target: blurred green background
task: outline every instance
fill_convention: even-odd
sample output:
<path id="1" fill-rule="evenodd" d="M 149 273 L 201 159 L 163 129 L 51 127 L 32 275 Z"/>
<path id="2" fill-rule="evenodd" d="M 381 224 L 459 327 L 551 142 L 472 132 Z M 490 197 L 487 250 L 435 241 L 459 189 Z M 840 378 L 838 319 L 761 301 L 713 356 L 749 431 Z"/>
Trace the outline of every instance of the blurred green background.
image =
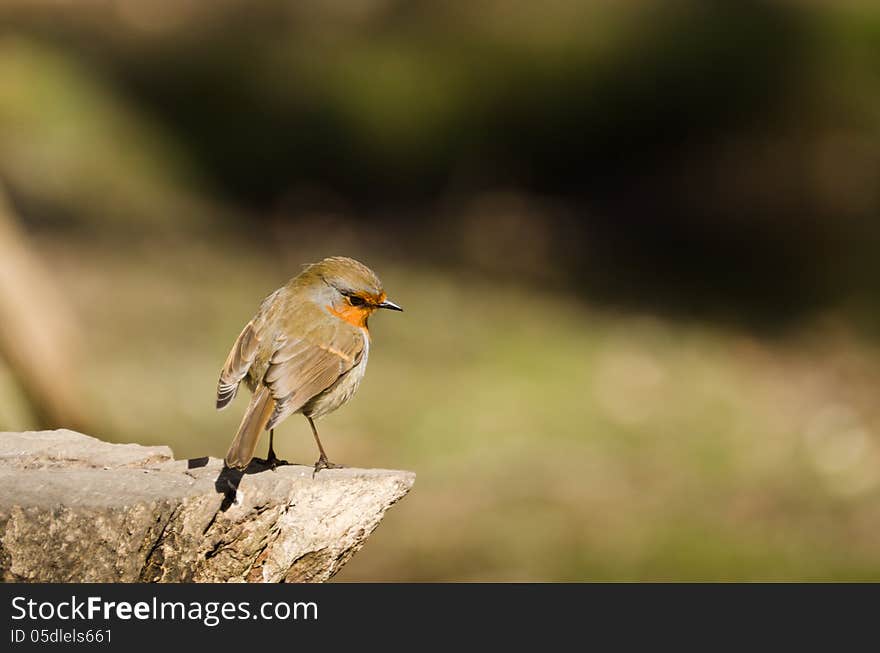
<path id="1" fill-rule="evenodd" d="M 223 414 L 213 411 L 217 374 L 236 335 L 265 296 L 310 262 L 335 253 L 354 256 L 374 268 L 405 313 L 375 315 L 370 371 L 355 401 L 322 422 L 322 438 L 333 459 L 350 465 L 413 469 L 418 483 L 337 578 L 341 580 L 880 580 L 880 6 L 847 0 L 716 3 L 655 0 L 443 3 L 361 0 L 251 2 L 243 0 L 7 0 L 0 13 L 0 430 L 70 426 L 112 441 L 171 445 L 177 457 L 223 456 L 245 406 L 241 397 Z M 305 420 L 294 416 L 276 433 L 279 456 L 311 465 L 317 454 Z"/>

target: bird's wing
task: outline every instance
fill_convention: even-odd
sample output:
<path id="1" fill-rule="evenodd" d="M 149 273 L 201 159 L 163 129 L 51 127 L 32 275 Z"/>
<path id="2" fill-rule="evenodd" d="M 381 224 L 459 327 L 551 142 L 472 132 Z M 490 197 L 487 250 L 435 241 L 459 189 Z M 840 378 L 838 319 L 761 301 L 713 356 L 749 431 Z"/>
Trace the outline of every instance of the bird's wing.
<path id="1" fill-rule="evenodd" d="M 244 379 L 253 363 L 260 348 L 266 339 L 263 333 L 267 312 L 278 293 L 277 291 L 268 296 L 263 302 L 257 314 L 244 328 L 236 340 L 223 366 L 218 383 L 216 406 L 218 410 L 226 407 L 236 395 L 240 382 Z"/>
<path id="2" fill-rule="evenodd" d="M 332 326 L 318 329 L 308 333 L 303 338 L 287 338 L 280 343 L 273 354 L 263 382 L 268 386 L 276 403 L 274 411 L 265 429 L 271 429 L 286 417 L 300 409 L 311 399 L 330 387 L 344 374 L 357 365 L 364 351 L 365 335 L 359 330 L 338 319 Z"/>

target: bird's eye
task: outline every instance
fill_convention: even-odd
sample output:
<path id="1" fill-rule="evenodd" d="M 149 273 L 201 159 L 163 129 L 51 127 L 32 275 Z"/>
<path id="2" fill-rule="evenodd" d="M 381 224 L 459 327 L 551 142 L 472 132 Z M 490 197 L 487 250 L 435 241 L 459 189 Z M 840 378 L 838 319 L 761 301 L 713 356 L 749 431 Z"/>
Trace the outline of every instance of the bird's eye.
<path id="1" fill-rule="evenodd" d="M 352 306 L 362 306 L 365 304 L 365 300 L 360 297 L 352 295 L 353 296 L 349 296 L 349 301 Z"/>

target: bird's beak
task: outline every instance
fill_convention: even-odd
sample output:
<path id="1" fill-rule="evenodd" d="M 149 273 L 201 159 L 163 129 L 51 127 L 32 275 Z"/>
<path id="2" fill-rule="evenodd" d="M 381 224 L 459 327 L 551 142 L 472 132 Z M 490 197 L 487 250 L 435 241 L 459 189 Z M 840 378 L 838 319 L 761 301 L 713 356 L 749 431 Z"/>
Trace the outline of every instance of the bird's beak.
<path id="1" fill-rule="evenodd" d="M 390 301 L 386 300 L 376 306 L 382 309 L 386 309 L 403 312 L 403 308 L 394 303 Z"/>

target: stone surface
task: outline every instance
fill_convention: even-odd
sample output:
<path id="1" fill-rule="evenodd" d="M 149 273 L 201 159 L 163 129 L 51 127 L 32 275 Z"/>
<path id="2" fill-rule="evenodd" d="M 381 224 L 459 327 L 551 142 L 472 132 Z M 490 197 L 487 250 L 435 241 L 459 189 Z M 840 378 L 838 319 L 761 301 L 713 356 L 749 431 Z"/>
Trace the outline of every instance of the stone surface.
<path id="1" fill-rule="evenodd" d="M 331 578 L 363 544 L 389 507 L 405 495 L 414 484 L 415 474 L 403 471 L 351 469 L 322 470 L 313 479 L 311 467 L 285 466 L 272 471 L 254 462 L 245 474 L 224 470 L 222 461 L 211 458 L 175 461 L 169 447 L 109 444 L 69 430 L 0 434 L 0 581 L 13 582 L 320 582 Z"/>

